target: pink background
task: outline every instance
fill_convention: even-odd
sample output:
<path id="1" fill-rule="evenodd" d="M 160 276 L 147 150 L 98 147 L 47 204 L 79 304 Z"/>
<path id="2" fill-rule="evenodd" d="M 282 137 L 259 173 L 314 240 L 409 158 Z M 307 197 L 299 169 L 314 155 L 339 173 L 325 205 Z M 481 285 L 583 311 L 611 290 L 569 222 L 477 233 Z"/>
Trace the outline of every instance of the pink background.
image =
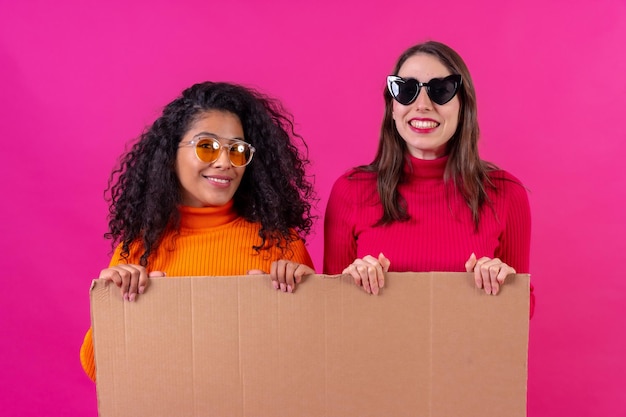
<path id="1" fill-rule="evenodd" d="M 281 99 L 296 118 L 298 130 L 308 142 L 319 198 L 319 221 L 309 243 L 316 265 L 321 269 L 323 233 L 321 217 L 332 182 L 347 168 L 373 159 L 382 112 L 381 90 L 399 52 L 416 42 L 434 38 L 450 44 L 467 60 L 477 88 L 482 132 L 482 155 L 518 176 L 529 188 L 533 219 L 531 270 L 537 293 L 537 312 L 531 323 L 528 393 L 528 416 L 626 416 L 626 280 L 624 273 L 626 230 L 625 200 L 626 4 L 623 0 L 496 1 L 473 5 L 463 0 L 428 2 L 353 1 L 275 2 L 232 1 L 181 1 L 175 6 L 161 0 L 88 2 L 82 1 L 0 0 L 0 196 L 0 220 L 2 289 L 0 293 L 0 416 L 96 416 L 95 388 L 79 367 L 78 350 L 89 321 L 88 284 L 109 261 L 109 241 L 105 241 L 107 207 L 102 196 L 110 170 L 127 144 L 185 87 L 202 80 L 226 80 L 254 86 Z M 480 397 L 481 387 L 466 387 Z"/>

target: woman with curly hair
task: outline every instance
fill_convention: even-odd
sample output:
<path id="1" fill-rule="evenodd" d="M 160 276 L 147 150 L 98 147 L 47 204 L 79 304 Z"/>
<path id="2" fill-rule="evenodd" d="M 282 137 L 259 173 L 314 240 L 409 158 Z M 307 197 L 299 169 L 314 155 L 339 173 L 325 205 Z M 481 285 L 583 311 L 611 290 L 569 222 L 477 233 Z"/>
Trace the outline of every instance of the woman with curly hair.
<path id="1" fill-rule="evenodd" d="M 475 90 L 466 64 L 454 50 L 439 42 L 429 41 L 408 48 L 399 58 L 384 90 L 385 111 L 376 155 L 372 163 L 352 169 L 337 180 L 331 192 L 325 216 L 324 272 L 330 274 L 347 273 L 368 293 L 378 294 L 383 285 L 386 271 L 430 271 L 473 272 L 476 286 L 489 294 L 496 295 L 508 274 L 529 272 L 530 232 L 530 211 L 526 189 L 514 176 L 481 159 L 478 152 L 479 131 Z M 531 292 L 530 314 L 534 306 L 534 297 Z"/>
<path id="2" fill-rule="evenodd" d="M 101 271 L 99 278 L 114 282 L 121 290 L 123 300 L 132 301 L 147 290 L 151 277 L 244 275 L 250 273 L 270 273 L 274 289 L 292 292 L 303 275 L 316 273 L 302 237 L 309 233 L 313 224 L 310 201 L 313 197 L 313 188 L 305 173 L 306 160 L 301 155 L 294 141 L 299 136 L 294 133 L 291 117 L 277 101 L 255 91 L 236 84 L 205 82 L 190 87 L 164 108 L 162 115 L 142 134 L 131 150 L 122 157 L 119 168 L 113 171 L 107 190 L 110 194 L 109 232 L 104 236 L 111 239 L 115 250 L 109 267 Z M 87 374 L 95 380 L 92 333 L 90 328 L 81 347 L 81 362 Z"/>

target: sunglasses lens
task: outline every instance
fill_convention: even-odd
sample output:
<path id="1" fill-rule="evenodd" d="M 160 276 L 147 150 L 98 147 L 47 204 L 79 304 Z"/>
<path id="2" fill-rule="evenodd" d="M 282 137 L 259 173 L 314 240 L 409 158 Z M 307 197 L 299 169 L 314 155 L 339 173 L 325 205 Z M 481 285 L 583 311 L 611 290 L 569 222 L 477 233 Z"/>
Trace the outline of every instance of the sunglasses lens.
<path id="1" fill-rule="evenodd" d="M 429 88 L 428 90 L 428 94 L 432 101 L 437 104 L 442 105 L 450 101 L 456 94 L 459 84 L 458 80 L 458 76 L 453 75 L 440 79 L 432 79 L 428 84 Z"/>
<path id="2" fill-rule="evenodd" d="M 218 160 L 222 149 L 222 145 L 218 140 L 210 138 L 199 139 L 196 145 L 196 154 L 201 161 L 208 163 L 212 163 Z M 227 146 L 229 159 L 233 166 L 240 167 L 247 165 L 251 161 L 254 150 L 250 145 L 244 142 L 236 142 Z"/>
<path id="3" fill-rule="evenodd" d="M 197 142 L 196 147 L 196 153 L 199 159 L 206 163 L 210 163 L 215 161 L 218 159 L 221 147 L 219 142 L 213 139 L 202 139 Z"/>
<path id="4" fill-rule="evenodd" d="M 229 152 L 229 156 L 231 163 L 235 166 L 239 167 L 244 166 L 249 163 L 252 157 L 252 153 L 250 145 L 243 143 L 235 143 L 230 146 Z"/>
<path id="5" fill-rule="evenodd" d="M 395 79 L 389 81 L 389 90 L 394 99 L 403 105 L 407 105 L 414 101 L 417 95 L 418 88 L 418 84 L 416 80 L 412 79 L 405 80 L 401 79 Z"/>

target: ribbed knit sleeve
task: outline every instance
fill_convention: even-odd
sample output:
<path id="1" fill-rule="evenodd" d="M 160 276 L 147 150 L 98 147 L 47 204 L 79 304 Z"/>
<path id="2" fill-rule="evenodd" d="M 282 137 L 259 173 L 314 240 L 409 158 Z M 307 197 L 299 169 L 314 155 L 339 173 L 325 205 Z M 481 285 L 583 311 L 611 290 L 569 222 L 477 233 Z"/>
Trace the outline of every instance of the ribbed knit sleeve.
<path id="1" fill-rule="evenodd" d="M 375 190 L 375 176 L 351 171 L 340 177 L 332 187 L 325 212 L 324 223 L 324 262 L 323 271 L 327 274 L 338 274 L 357 258 L 357 238 L 356 233 L 358 207 L 366 202 L 363 200 L 372 197 L 372 190 Z"/>
<path id="2" fill-rule="evenodd" d="M 500 238 L 500 243 L 495 252 L 495 256 L 514 268 L 518 273 L 529 273 L 529 268 L 531 221 L 529 202 L 526 190 L 515 177 L 503 171 L 499 171 L 492 176 L 497 189 L 497 200 L 503 203 L 499 214 L 503 217 L 499 220 L 505 225 Z"/>
<path id="3" fill-rule="evenodd" d="M 519 273 L 530 273 L 531 214 L 527 191 L 519 180 L 506 171 L 495 171 L 491 176 L 497 188 L 496 195 L 496 201 L 501 202 L 503 207 L 500 211 L 502 217 L 501 221 L 505 226 L 500 238 L 500 243 L 494 255 L 512 267 Z M 530 283 L 530 302 L 529 309 L 530 317 L 534 316 L 535 302 L 534 285 Z"/>
<path id="4" fill-rule="evenodd" d="M 92 328 L 90 328 L 85 335 L 80 351 L 80 361 L 83 368 L 88 377 L 94 381 L 95 381 L 95 365 L 94 356 Z"/>

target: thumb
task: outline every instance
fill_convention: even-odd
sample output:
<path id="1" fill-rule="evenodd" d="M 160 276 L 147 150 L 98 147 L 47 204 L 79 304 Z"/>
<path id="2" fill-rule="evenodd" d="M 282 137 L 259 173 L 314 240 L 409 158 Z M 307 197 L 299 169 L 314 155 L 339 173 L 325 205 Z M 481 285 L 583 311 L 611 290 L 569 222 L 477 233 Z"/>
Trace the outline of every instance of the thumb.
<path id="1" fill-rule="evenodd" d="M 294 274 L 295 281 L 296 283 L 300 283 L 302 281 L 302 277 L 306 275 L 316 274 L 315 270 L 304 264 L 299 264 Z"/>
<path id="2" fill-rule="evenodd" d="M 384 272 L 388 272 L 390 266 L 390 262 L 391 263 L 389 259 L 385 257 L 385 255 L 381 252 L 378 257 L 378 260 L 382 267 Z"/>
<path id="3" fill-rule="evenodd" d="M 476 264 L 477 260 L 475 253 L 472 253 L 467 261 L 466 260 L 465 267 L 467 272 L 472 272 Z"/>

